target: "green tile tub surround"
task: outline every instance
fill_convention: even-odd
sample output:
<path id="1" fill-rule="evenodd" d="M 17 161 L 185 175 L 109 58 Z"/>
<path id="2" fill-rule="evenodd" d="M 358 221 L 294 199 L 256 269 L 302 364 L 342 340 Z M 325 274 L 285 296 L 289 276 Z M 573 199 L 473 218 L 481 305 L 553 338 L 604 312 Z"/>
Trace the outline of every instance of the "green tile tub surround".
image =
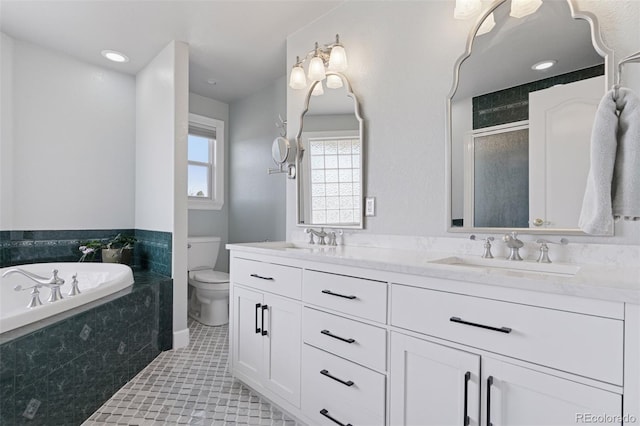
<path id="1" fill-rule="evenodd" d="M 548 88 L 560 84 L 564 84 L 604 75 L 604 64 L 588 68 L 540 80 L 494 92 L 472 98 L 473 110 L 473 130 L 525 120 L 529 118 L 528 93 Z"/>
<path id="2" fill-rule="evenodd" d="M 0 267 L 34 263 L 53 262 L 69 262 L 78 261 L 81 255 L 78 249 L 81 242 L 92 240 L 105 240 L 111 238 L 119 233 L 133 235 L 137 240 L 134 250 L 133 268 L 148 270 L 166 276 L 171 276 L 172 240 L 172 234 L 168 232 L 153 231 L 137 229 L 107 229 L 105 230 L 40 230 L 0 231 Z"/>
<path id="3" fill-rule="evenodd" d="M 88 418 L 98 407 L 163 351 L 171 348 L 172 281 L 166 277 L 146 271 L 136 271 L 134 275 L 135 283 L 129 291 L 110 301 L 85 309 L 78 307 L 66 317 L 43 328 L 23 335 L 19 331 L 6 333 L 0 337 L 0 425 L 78 425 Z"/>

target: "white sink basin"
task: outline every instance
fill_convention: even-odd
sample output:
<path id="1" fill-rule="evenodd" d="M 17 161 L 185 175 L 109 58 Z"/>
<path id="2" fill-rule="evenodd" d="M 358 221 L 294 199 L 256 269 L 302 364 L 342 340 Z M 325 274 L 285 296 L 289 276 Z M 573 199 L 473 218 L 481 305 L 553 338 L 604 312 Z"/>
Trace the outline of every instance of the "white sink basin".
<path id="1" fill-rule="evenodd" d="M 284 241 L 278 241 L 276 242 L 267 242 L 251 243 L 251 246 L 259 248 L 263 248 L 275 250 L 283 250 L 287 251 L 292 250 L 304 250 L 308 251 L 313 249 L 315 247 L 307 244 L 300 244 Z M 325 247 L 324 245 L 319 247 Z"/>
<path id="2" fill-rule="evenodd" d="M 574 276 L 580 270 L 580 266 L 567 264 L 553 263 L 539 263 L 531 261 L 513 261 L 498 259 L 487 259 L 479 257 L 465 256 L 453 256 L 430 261 L 430 263 L 454 265 L 478 268 L 488 268 L 524 272 L 532 272 L 541 274 L 570 277 Z"/>

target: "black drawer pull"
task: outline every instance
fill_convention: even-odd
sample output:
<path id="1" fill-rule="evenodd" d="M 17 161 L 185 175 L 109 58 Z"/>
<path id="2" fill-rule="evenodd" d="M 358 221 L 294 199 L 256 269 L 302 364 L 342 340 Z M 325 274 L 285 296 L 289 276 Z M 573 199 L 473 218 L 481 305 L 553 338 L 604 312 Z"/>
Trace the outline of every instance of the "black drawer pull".
<path id="1" fill-rule="evenodd" d="M 355 343 L 355 339 L 349 338 L 344 338 L 333 334 L 328 330 L 322 330 L 321 333 L 328 336 L 339 340 L 350 344 Z"/>
<path id="2" fill-rule="evenodd" d="M 261 331 L 262 336 L 264 336 L 268 335 L 268 333 L 265 326 L 264 317 L 265 312 L 268 308 L 268 305 L 262 305 L 261 309 L 262 309 L 261 315 L 262 325 L 262 333 Z"/>
<path id="3" fill-rule="evenodd" d="M 255 332 L 256 334 L 261 333 L 261 329 L 262 328 L 258 327 L 258 311 L 261 306 L 260 302 L 259 304 L 258 302 L 255 307 L 256 308 L 255 313 Z"/>
<path id="4" fill-rule="evenodd" d="M 492 422 L 491 421 L 491 388 L 493 384 L 493 376 L 489 376 L 487 379 L 487 387 L 486 408 L 486 426 L 493 426 Z"/>
<path id="5" fill-rule="evenodd" d="M 465 321 L 458 317 L 451 317 L 449 321 L 462 324 L 481 328 L 504 333 L 509 333 L 513 330 L 512 329 L 507 327 L 501 327 L 499 328 L 471 322 Z"/>
<path id="6" fill-rule="evenodd" d="M 469 426 L 470 422 L 470 419 L 468 415 L 468 385 L 471 375 L 471 374 L 468 370 L 465 374 L 464 379 L 464 403 L 463 426 Z"/>
<path id="7" fill-rule="evenodd" d="M 329 290 L 326 289 L 321 291 L 323 292 L 321 293 L 348 299 L 352 300 L 357 298 L 356 296 L 352 295 L 345 295 L 337 293 L 335 293 L 330 290 Z"/>
<path id="8" fill-rule="evenodd" d="M 324 409 L 322 409 L 321 411 L 320 409 L 320 414 L 337 424 L 341 426 L 353 426 L 349 423 L 345 424 L 330 416 L 328 410 Z"/>
<path id="9" fill-rule="evenodd" d="M 250 276 L 255 278 L 259 278 L 259 279 L 272 281 L 275 279 L 272 277 L 264 277 L 257 274 L 252 274 Z"/>
<path id="10" fill-rule="evenodd" d="M 346 386 L 350 387 L 354 385 L 354 382 L 350 380 L 346 381 L 345 381 L 334 376 L 329 373 L 328 370 L 324 369 L 320 371 L 320 375 L 321 374 L 338 382 Z"/>

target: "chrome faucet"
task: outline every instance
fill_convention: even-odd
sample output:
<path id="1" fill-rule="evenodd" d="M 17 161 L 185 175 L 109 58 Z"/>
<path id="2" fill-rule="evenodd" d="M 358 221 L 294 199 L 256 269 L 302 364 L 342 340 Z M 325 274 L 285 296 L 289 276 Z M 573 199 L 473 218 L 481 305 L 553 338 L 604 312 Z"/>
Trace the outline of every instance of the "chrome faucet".
<path id="1" fill-rule="evenodd" d="M 481 257 L 484 258 L 489 258 L 489 259 L 493 258 L 493 256 L 491 252 L 491 248 L 492 246 L 491 242 L 494 241 L 494 237 L 491 236 L 484 239 L 484 251 Z M 469 238 L 470 240 L 474 241 L 478 240 L 476 236 L 472 234 Z"/>
<path id="2" fill-rule="evenodd" d="M 326 245 L 325 238 L 330 235 L 328 233 L 324 231 L 324 228 L 320 228 L 320 231 L 317 231 L 311 228 L 306 228 L 304 232 L 310 234 L 310 237 L 309 244 L 315 244 L 314 237 L 314 235 L 319 238 L 319 242 L 317 243 L 320 245 Z"/>
<path id="3" fill-rule="evenodd" d="M 549 250 L 548 244 L 552 244 L 567 245 L 569 241 L 565 238 L 561 238 L 559 242 L 554 242 L 549 240 L 541 239 L 535 240 L 540 246 L 539 250 L 540 250 L 539 256 L 536 262 L 543 263 L 552 263 L 551 259 L 550 259 L 548 254 Z"/>
<path id="4" fill-rule="evenodd" d="M 514 231 L 510 234 L 506 234 L 503 236 L 503 240 L 506 244 L 510 251 L 509 255 L 506 260 L 522 261 L 523 260 L 519 253 L 519 248 L 525 246 L 523 242 L 517 238 L 518 233 Z"/>
<path id="5" fill-rule="evenodd" d="M 328 243 L 326 243 L 330 246 L 338 246 L 338 237 L 342 238 L 342 237 L 344 233 L 342 229 L 341 229 L 337 231 L 332 231 L 328 232 Z"/>
<path id="6" fill-rule="evenodd" d="M 11 268 L 1 275 L 3 278 L 9 275 L 17 273 L 26 277 L 35 282 L 35 286 L 24 288 L 20 285 L 16 285 L 14 288 L 15 291 L 19 291 L 23 290 L 32 289 L 31 295 L 32 297 L 31 301 L 28 307 L 31 308 L 42 304 L 39 298 L 39 288 L 46 287 L 51 289 L 51 294 L 47 301 L 51 303 L 63 299 L 60 288 L 65 282 L 65 280 L 58 277 L 58 270 L 54 269 L 52 272 L 52 277 L 48 278 L 29 272 L 19 268 Z"/>
<path id="7" fill-rule="evenodd" d="M 60 286 L 65 283 L 64 279 L 58 278 L 58 270 L 54 269 L 52 272 L 52 277 L 48 278 L 27 271 L 20 268 L 12 268 L 3 273 L 2 276 L 3 278 L 9 275 L 17 273 L 27 277 L 28 278 L 37 283 L 45 286 L 56 285 Z"/>

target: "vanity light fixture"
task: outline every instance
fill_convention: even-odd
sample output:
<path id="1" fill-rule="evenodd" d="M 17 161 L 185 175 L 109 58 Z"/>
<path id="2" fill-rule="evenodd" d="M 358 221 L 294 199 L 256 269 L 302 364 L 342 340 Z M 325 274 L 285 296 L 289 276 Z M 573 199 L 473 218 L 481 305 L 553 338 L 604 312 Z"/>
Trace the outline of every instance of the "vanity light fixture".
<path id="1" fill-rule="evenodd" d="M 529 15 L 533 13 L 541 6 L 543 0 L 512 0 L 511 7 L 510 16 L 516 18 L 521 18 L 525 16 Z"/>
<path id="2" fill-rule="evenodd" d="M 334 43 L 320 47 L 316 41 L 314 50 L 310 51 L 302 60 L 297 56 L 296 63 L 291 70 L 289 86 L 294 89 L 305 89 L 307 86 L 307 78 L 312 82 L 317 81 L 321 82 L 327 79 L 327 88 L 337 88 L 342 87 L 342 80 L 337 76 L 330 76 L 327 78 L 326 71 L 343 72 L 347 69 L 348 65 L 345 49 L 340 42 L 338 33 Z M 323 91 L 322 84 L 315 85 L 314 94 Z M 305 77 L 304 62 L 309 61 L 307 74 Z"/>
<path id="3" fill-rule="evenodd" d="M 105 58 L 110 60 L 114 62 L 123 63 L 129 62 L 129 58 L 125 55 L 120 52 L 112 50 L 103 50 L 101 53 Z"/>
<path id="4" fill-rule="evenodd" d="M 544 60 L 546 61 L 542 61 L 535 64 L 531 67 L 533 70 L 540 71 L 546 70 L 554 66 L 557 62 L 556 60 Z"/>
<path id="5" fill-rule="evenodd" d="M 456 0 L 454 11 L 454 18 L 463 20 L 468 19 L 474 16 L 480 12 L 481 6 L 481 0 Z"/>

